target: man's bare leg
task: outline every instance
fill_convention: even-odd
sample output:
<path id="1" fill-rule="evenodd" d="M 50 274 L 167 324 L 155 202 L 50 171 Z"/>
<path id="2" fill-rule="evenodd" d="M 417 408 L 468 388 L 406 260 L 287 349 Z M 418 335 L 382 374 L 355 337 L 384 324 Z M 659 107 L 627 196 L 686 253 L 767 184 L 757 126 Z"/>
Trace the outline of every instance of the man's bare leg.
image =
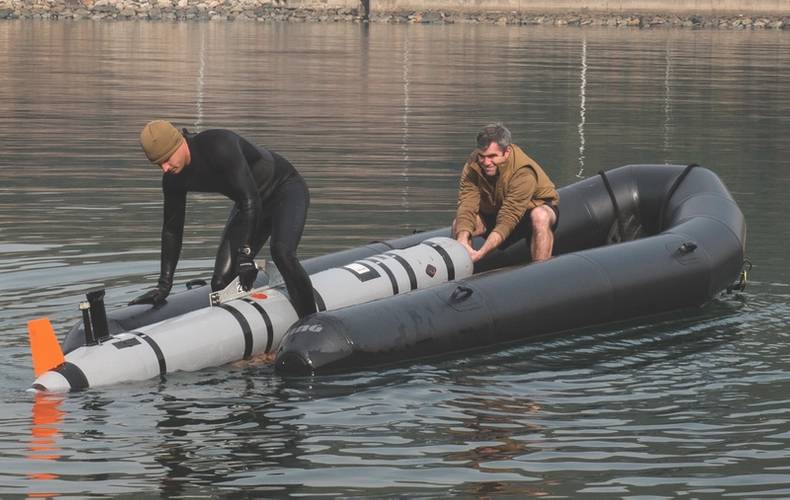
<path id="1" fill-rule="evenodd" d="M 550 259 L 552 253 L 554 240 L 554 235 L 551 229 L 556 220 L 556 214 L 551 208 L 545 205 L 541 205 L 531 210 L 530 215 L 532 226 L 532 239 L 530 248 L 533 262 L 537 262 Z"/>

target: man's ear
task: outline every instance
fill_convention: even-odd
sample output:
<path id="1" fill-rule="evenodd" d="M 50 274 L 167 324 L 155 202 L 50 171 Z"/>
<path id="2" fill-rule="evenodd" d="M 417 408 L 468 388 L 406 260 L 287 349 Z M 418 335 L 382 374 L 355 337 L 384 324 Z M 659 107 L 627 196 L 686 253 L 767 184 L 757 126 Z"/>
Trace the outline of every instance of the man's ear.
<path id="1" fill-rule="evenodd" d="M 512 152 L 512 148 L 509 146 L 508 146 L 505 151 L 503 155 L 504 158 L 507 159 L 511 153 Z"/>

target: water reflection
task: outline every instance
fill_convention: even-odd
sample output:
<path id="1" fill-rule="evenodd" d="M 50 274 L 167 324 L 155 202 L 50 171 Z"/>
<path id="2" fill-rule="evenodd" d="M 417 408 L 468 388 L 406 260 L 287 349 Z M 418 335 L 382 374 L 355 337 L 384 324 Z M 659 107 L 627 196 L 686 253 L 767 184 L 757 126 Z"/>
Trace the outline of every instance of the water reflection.
<path id="1" fill-rule="evenodd" d="M 672 96 L 671 91 L 672 73 L 671 69 L 672 59 L 672 53 L 669 40 L 667 39 L 665 53 L 665 64 L 664 87 L 664 103 L 663 146 L 665 154 L 664 159 L 665 163 L 670 163 L 671 153 L 671 108 Z"/>
<path id="2" fill-rule="evenodd" d="M 458 425 L 449 429 L 450 434 L 456 438 L 471 442 L 486 443 L 468 450 L 448 454 L 446 459 L 450 461 L 459 460 L 476 469 L 486 469 L 486 463 L 512 459 L 524 453 L 530 447 L 529 440 L 522 440 L 525 434 L 539 431 L 543 427 L 529 420 L 541 412 L 542 408 L 538 402 L 529 398 L 515 396 L 507 397 L 470 395 L 448 401 L 448 406 L 459 408 L 464 415 Z"/>
<path id="3" fill-rule="evenodd" d="M 403 109 L 401 123 L 401 135 L 402 167 L 401 174 L 403 185 L 401 192 L 401 207 L 408 210 L 409 190 L 409 166 L 410 162 L 409 151 L 410 136 L 409 138 L 409 121 L 410 103 L 409 96 L 410 76 L 409 72 L 410 68 L 410 49 L 409 42 L 410 38 L 407 33 L 403 40 L 403 57 L 402 64 L 403 72 L 402 76 L 403 88 Z"/>
<path id="4" fill-rule="evenodd" d="M 160 480 L 160 492 L 169 498 L 197 493 L 202 490 L 210 490 L 212 486 L 225 483 L 232 490 L 231 482 L 250 476 L 256 470 L 292 462 L 297 466 L 300 444 L 298 428 L 287 418 L 281 418 L 276 415 L 287 411 L 287 398 L 276 381 L 267 379 L 271 376 L 271 368 L 263 373 L 255 369 L 244 370 L 236 381 L 242 383 L 244 387 L 228 387 L 234 394 L 223 397 L 214 389 L 228 382 L 211 376 L 202 378 L 194 387 L 184 387 L 178 391 L 166 392 L 155 405 L 160 414 L 156 419 L 155 425 L 158 430 L 153 459 L 165 472 Z M 255 486 L 254 491 L 282 491 L 283 487 L 268 484 Z M 202 398 L 200 386 L 208 389 Z"/>
<path id="5" fill-rule="evenodd" d="M 33 400 L 32 411 L 28 459 L 32 468 L 38 461 L 58 461 L 63 454 L 59 444 L 59 440 L 61 435 L 59 425 L 63 418 L 64 414 L 60 407 L 62 403 L 62 396 L 36 393 Z M 55 480 L 60 477 L 58 473 L 37 471 L 28 473 L 28 477 L 33 481 L 30 496 L 41 498 L 55 496 L 55 492 L 48 492 L 47 482 Z M 57 470 L 53 468 L 45 468 L 41 469 Z"/>
<path id="6" fill-rule="evenodd" d="M 579 137 L 579 168 L 576 177 L 580 178 L 584 178 L 585 141 L 584 128 L 586 121 L 586 97 L 587 75 L 587 40 L 585 36 L 582 40 L 581 67 L 580 76 L 580 112 L 579 110 L 580 119 L 578 127 Z"/>
<path id="7" fill-rule="evenodd" d="M 196 83 L 196 108 L 194 126 L 195 132 L 201 131 L 204 117 L 204 91 L 206 67 L 206 35 L 205 31 L 201 31 L 200 38 L 199 63 L 199 68 Z"/>

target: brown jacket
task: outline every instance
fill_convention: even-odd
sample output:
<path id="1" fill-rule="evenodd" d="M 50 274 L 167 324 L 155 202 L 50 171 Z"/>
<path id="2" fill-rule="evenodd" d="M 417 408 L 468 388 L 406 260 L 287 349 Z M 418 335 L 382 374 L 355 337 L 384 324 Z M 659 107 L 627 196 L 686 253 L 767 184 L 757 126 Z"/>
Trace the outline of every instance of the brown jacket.
<path id="1" fill-rule="evenodd" d="M 499 167 L 497 175 L 493 178 L 487 177 L 477 162 L 477 152 L 473 153 L 465 165 L 461 175 L 456 218 L 456 232 L 468 231 L 474 233 L 476 215 L 480 213 L 489 214 L 496 214 L 496 224 L 492 231 L 500 234 L 503 239 L 507 238 L 527 211 L 544 204 L 559 204 L 559 197 L 554 185 L 538 163 L 525 154 L 517 145 L 513 144 L 509 147 L 511 153 L 506 162 Z"/>

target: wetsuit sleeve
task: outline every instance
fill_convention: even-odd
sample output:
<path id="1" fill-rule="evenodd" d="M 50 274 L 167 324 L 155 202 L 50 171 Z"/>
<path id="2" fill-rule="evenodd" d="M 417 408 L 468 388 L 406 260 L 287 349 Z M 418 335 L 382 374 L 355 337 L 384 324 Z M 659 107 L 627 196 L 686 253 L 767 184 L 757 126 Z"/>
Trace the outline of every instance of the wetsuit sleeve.
<path id="1" fill-rule="evenodd" d="M 476 224 L 476 216 L 479 212 L 480 200 L 480 193 L 478 185 L 479 175 L 468 163 L 464 166 L 460 179 L 458 201 L 456 215 L 456 228 L 457 232 L 467 231 L 473 234 Z"/>
<path id="2" fill-rule="evenodd" d="M 182 247 L 183 233 L 185 221 L 186 197 L 186 191 L 169 191 L 165 189 L 163 223 L 161 237 L 161 262 L 159 282 L 159 286 L 169 289 L 172 285 L 175 271 Z"/>
<path id="3" fill-rule="evenodd" d="M 508 186 L 502 206 L 497 213 L 496 224 L 492 232 L 497 232 L 502 236 L 503 240 L 507 238 L 524 215 L 535 193 L 537 182 L 534 172 L 529 168 L 522 168 L 513 174 Z"/>

